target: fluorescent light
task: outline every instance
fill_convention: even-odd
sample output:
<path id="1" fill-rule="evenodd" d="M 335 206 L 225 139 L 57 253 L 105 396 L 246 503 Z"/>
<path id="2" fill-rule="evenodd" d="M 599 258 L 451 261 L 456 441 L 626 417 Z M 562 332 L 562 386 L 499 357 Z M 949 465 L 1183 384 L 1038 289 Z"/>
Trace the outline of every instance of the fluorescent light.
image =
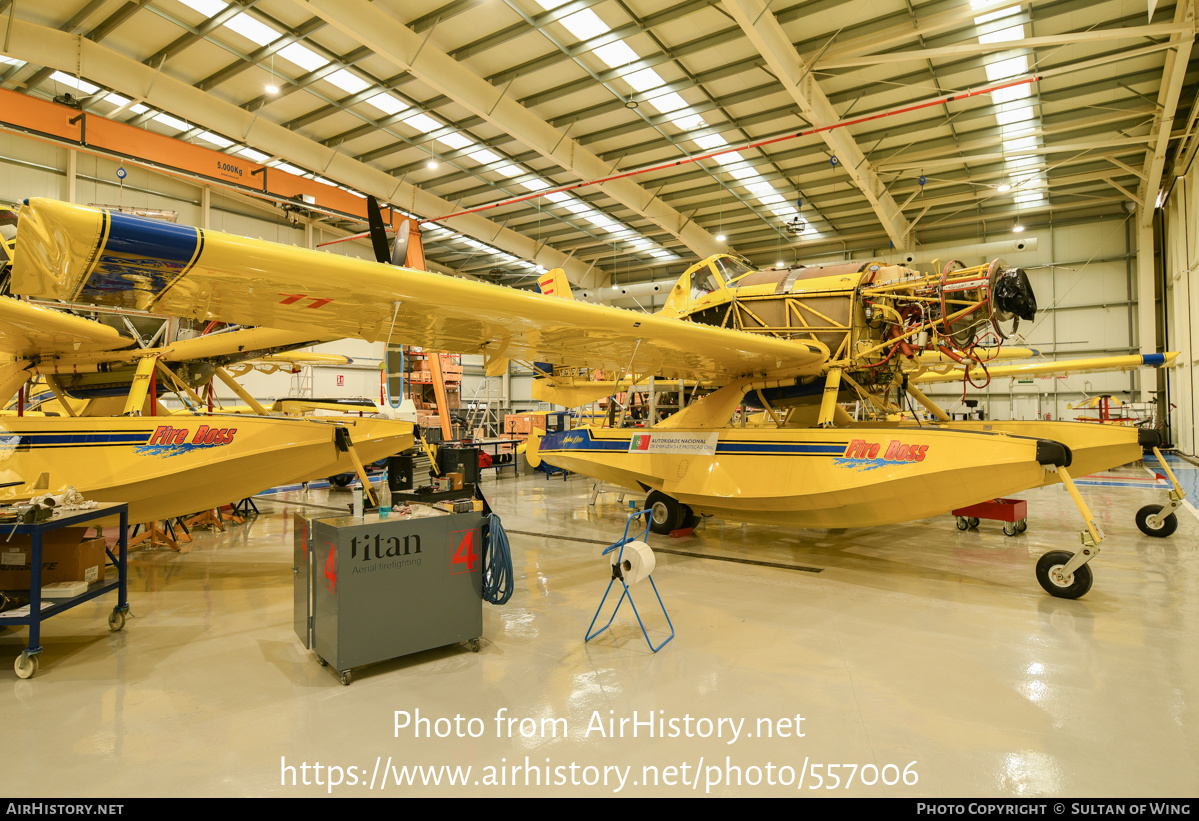
<path id="1" fill-rule="evenodd" d="M 516 166 L 511 164 L 506 164 L 493 170 L 500 174 L 507 177 L 512 177 L 517 176 L 523 172 Z"/>
<path id="2" fill-rule="evenodd" d="M 570 201 L 571 197 L 567 193 L 559 191 L 559 192 L 550 193 L 545 195 L 545 198 L 555 203 L 561 203 Z"/>
<path id="3" fill-rule="evenodd" d="M 407 105 L 388 93 L 381 93 L 364 100 L 365 103 L 389 115 L 395 115 L 409 108 Z"/>
<path id="4" fill-rule="evenodd" d="M 60 71 L 54 71 L 50 78 L 57 82 L 88 94 L 92 94 L 99 90 L 99 87 L 88 82 L 79 79 Z"/>
<path id="5" fill-rule="evenodd" d="M 472 145 L 472 141 L 457 133 L 451 133 L 439 138 L 439 141 L 447 145 L 456 150 L 462 149 L 468 146 Z"/>
<path id="6" fill-rule="evenodd" d="M 269 159 L 269 155 L 263 153 L 251 148 L 247 147 L 238 150 L 237 153 L 250 159 L 255 162 L 262 163 Z"/>
<path id="7" fill-rule="evenodd" d="M 540 179 L 534 179 L 520 183 L 521 186 L 530 191 L 536 191 L 543 190 L 550 187 L 550 184 Z"/>
<path id="8" fill-rule="evenodd" d="M 299 43 L 293 43 L 279 50 L 279 56 L 310 72 L 328 65 L 329 61 Z"/>
<path id="9" fill-rule="evenodd" d="M 270 164 L 271 167 L 279 169 L 296 176 L 305 176 L 308 172 L 288 163 L 282 161 L 278 161 Z"/>
<path id="10" fill-rule="evenodd" d="M 218 0 L 179 0 L 185 5 L 210 18 L 225 8 L 227 4 Z"/>
<path id="11" fill-rule="evenodd" d="M 664 84 L 662 78 L 651 68 L 646 68 L 623 76 L 622 79 L 637 91 L 644 91 Z"/>
<path id="12" fill-rule="evenodd" d="M 441 123 L 425 114 L 417 114 L 403 120 L 403 123 L 423 133 L 434 131 L 442 127 Z"/>
<path id="13" fill-rule="evenodd" d="M 992 63 L 985 66 L 985 72 L 989 81 L 995 81 L 1025 73 L 1029 70 L 1027 56 L 1021 55 Z"/>
<path id="14" fill-rule="evenodd" d="M 695 138 L 693 141 L 702 148 L 709 150 L 718 148 L 723 146 L 728 145 L 727 141 L 722 137 L 716 134 L 712 134 Z"/>
<path id="15" fill-rule="evenodd" d="M 487 149 L 481 149 L 467 155 L 467 157 L 481 164 L 490 164 L 502 159 L 499 155 Z"/>
<path id="16" fill-rule="evenodd" d="M 233 142 L 219 135 L 206 131 L 201 131 L 196 136 L 198 138 L 222 148 L 227 148 L 233 145 Z"/>
<path id="17" fill-rule="evenodd" d="M 152 119 L 163 124 L 180 131 L 186 130 L 191 127 L 185 122 L 168 114 L 159 112 L 152 116 Z"/>
<path id="18" fill-rule="evenodd" d="M 558 21 L 580 40 L 586 40 L 609 31 L 609 27 L 591 10 L 585 9 L 562 19 Z"/>
<path id="19" fill-rule="evenodd" d="M 339 69 L 322 78 L 348 93 L 355 94 L 364 90 L 369 87 L 369 83 L 356 75 L 344 69 Z"/>
<path id="20" fill-rule="evenodd" d="M 228 28 L 260 46 L 264 46 L 274 41 L 282 35 L 271 27 L 244 13 L 240 13 L 223 24 Z"/>
<path id="21" fill-rule="evenodd" d="M 688 107 L 687 102 L 677 93 L 673 92 L 648 100 L 647 103 L 657 108 L 660 113 L 667 113 Z"/>
<path id="22" fill-rule="evenodd" d="M 612 69 L 640 59 L 638 54 L 622 41 L 618 41 L 599 47 L 592 52 Z"/>

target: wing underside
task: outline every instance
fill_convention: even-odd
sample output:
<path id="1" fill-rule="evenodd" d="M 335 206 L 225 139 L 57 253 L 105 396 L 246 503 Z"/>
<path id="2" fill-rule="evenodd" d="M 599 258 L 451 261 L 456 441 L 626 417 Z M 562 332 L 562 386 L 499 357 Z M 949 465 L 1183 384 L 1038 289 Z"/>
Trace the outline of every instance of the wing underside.
<path id="1" fill-rule="evenodd" d="M 176 316 L 307 331 L 327 337 L 350 337 L 419 345 L 438 350 L 550 362 L 575 367 L 629 369 L 672 377 L 732 379 L 740 376 L 778 377 L 818 372 L 829 356 L 825 346 L 675 320 L 599 305 L 549 298 L 528 292 L 341 256 L 158 222 L 36 198 L 21 210 L 12 286 L 20 293 L 149 309 Z"/>
<path id="2" fill-rule="evenodd" d="M 120 334 L 116 329 L 87 319 L 33 305 L 11 298 L 0 298 L 0 352 L 23 359 L 64 354 L 118 350 L 134 344 L 133 340 Z"/>

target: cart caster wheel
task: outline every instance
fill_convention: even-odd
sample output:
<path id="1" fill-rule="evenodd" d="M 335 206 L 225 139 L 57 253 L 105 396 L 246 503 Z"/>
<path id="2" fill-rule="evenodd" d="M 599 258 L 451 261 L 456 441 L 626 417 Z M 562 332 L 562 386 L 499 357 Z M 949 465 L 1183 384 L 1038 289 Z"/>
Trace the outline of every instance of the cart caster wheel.
<path id="1" fill-rule="evenodd" d="M 352 682 L 352 672 L 348 670 L 340 673 L 340 680 L 343 685 L 346 686 L 350 685 Z"/>
<path id="2" fill-rule="evenodd" d="M 969 528 L 969 524 L 967 519 L 963 517 L 956 517 L 956 524 L 958 531 L 964 531 Z"/>
<path id="3" fill-rule="evenodd" d="M 1026 519 L 1022 519 L 1017 522 L 1017 530 L 1019 533 L 1023 533 L 1027 531 L 1028 525 Z"/>
<path id="4" fill-rule="evenodd" d="M 1172 513 L 1158 520 L 1157 516 L 1164 507 L 1160 505 L 1146 505 L 1138 510 L 1135 520 L 1138 528 L 1146 535 L 1153 537 L 1163 538 L 1171 535 L 1176 531 L 1178 524 L 1177 516 Z M 1154 517 L 1154 523 L 1150 523 L 1150 517 Z"/>
<path id="5" fill-rule="evenodd" d="M 125 625 L 126 618 L 124 611 L 114 610 L 110 615 L 108 619 L 108 623 L 110 631 L 115 632 L 121 631 Z"/>
<path id="6" fill-rule="evenodd" d="M 1017 523 L 1013 522 L 1005 522 L 1003 525 L 1003 531 L 1006 536 L 1011 537 L 1017 534 L 1019 530 Z"/>
<path id="7" fill-rule="evenodd" d="M 469 640 L 470 650 L 475 653 L 478 653 L 481 647 L 480 640 L 476 638 Z"/>
<path id="8" fill-rule="evenodd" d="M 1071 574 L 1063 575 L 1061 571 L 1074 555 L 1067 551 L 1051 551 L 1042 556 L 1036 566 L 1036 574 L 1038 581 L 1047 592 L 1056 597 L 1076 599 L 1086 594 L 1092 586 L 1093 575 L 1088 564 L 1078 568 Z"/>
<path id="9" fill-rule="evenodd" d="M 973 529 L 977 529 L 980 523 L 980 519 L 976 517 L 971 517 L 968 519 L 969 527 Z"/>
<path id="10" fill-rule="evenodd" d="M 322 658 L 318 656 L 317 661 L 318 659 L 319 666 L 324 667 L 328 666 L 328 662 Z"/>
<path id="11" fill-rule="evenodd" d="M 23 653 L 15 659 L 14 665 L 14 669 L 19 679 L 30 679 L 35 675 L 38 669 L 38 656 L 28 656 Z"/>

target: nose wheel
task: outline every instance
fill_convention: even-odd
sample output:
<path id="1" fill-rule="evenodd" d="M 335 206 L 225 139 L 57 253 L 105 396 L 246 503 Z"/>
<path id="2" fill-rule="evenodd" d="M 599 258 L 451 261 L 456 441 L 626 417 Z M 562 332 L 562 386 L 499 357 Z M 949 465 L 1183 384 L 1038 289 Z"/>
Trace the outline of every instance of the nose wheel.
<path id="1" fill-rule="evenodd" d="M 1043 589 L 1055 597 L 1076 599 L 1086 594 L 1093 584 L 1093 575 L 1089 565 L 1082 564 L 1072 569 L 1069 566 L 1075 555 L 1067 551 L 1051 551 L 1042 556 L 1036 566 L 1036 576 Z"/>

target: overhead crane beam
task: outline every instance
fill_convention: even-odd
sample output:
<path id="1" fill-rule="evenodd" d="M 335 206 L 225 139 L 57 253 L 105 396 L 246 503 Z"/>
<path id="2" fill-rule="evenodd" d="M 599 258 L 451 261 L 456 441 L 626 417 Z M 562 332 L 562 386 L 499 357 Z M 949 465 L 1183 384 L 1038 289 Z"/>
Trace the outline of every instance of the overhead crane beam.
<path id="1" fill-rule="evenodd" d="M 815 126 L 824 126 L 838 121 L 841 117 L 818 85 L 807 64 L 799 55 L 766 3 L 761 0 L 722 0 L 722 4 L 730 13 L 765 60 L 770 69 L 802 111 L 804 117 Z M 855 185 L 865 196 L 896 249 L 903 250 L 909 241 L 909 223 L 862 151 L 848 131 L 841 129 L 821 132 L 820 136 L 830 148 Z"/>
<path id="2" fill-rule="evenodd" d="M 394 204 L 419 215 L 451 212 L 456 205 L 322 144 L 221 99 L 89 39 L 17 18 L 12 23 L 13 33 L 6 56 L 83 77 L 130 98 L 143 99 L 147 104 L 210 130 L 234 138 L 257 149 Z M 562 252 L 477 215 L 468 215 L 448 222 L 447 227 L 486 242 L 517 257 L 537 263 L 547 268 L 562 267 L 570 278 L 580 284 L 603 285 L 603 277 L 593 276 L 588 266 Z"/>
<path id="3" fill-rule="evenodd" d="M 419 35 L 377 6 L 363 0 L 292 0 L 305 9 L 320 16 L 331 25 L 448 97 L 579 178 L 586 180 L 612 173 L 612 166 L 508 95 L 505 89 L 496 87 L 429 42 L 428 34 Z M 726 246 L 688 217 L 668 206 L 652 192 L 631 180 L 623 179 L 605 183 L 601 187 L 605 194 L 673 236 L 700 258 L 726 250 Z"/>

